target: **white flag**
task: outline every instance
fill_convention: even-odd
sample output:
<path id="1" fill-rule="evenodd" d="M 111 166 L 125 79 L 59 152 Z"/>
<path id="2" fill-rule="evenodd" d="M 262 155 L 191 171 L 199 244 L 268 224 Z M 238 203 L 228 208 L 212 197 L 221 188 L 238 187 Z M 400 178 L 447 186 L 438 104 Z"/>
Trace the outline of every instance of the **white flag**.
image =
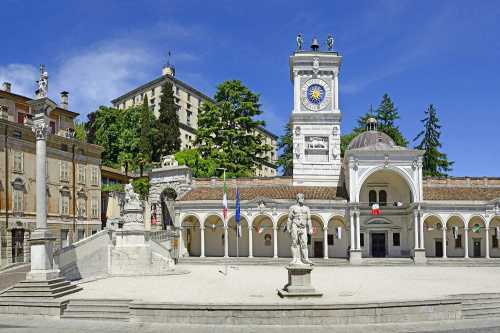
<path id="1" fill-rule="evenodd" d="M 337 227 L 336 232 L 337 239 L 341 239 L 342 235 L 342 229 L 341 227 Z"/>
<path id="2" fill-rule="evenodd" d="M 500 238 L 500 228 L 498 225 L 496 228 L 496 239 L 499 240 Z"/>
<path id="3" fill-rule="evenodd" d="M 454 239 L 458 239 L 458 226 L 453 226 L 453 235 Z"/>

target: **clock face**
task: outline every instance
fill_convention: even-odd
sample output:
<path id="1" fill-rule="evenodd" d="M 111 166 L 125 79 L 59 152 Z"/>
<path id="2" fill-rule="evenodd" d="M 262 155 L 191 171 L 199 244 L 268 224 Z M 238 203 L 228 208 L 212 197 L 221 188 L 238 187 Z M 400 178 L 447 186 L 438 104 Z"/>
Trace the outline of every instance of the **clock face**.
<path id="1" fill-rule="evenodd" d="M 311 79 L 304 84 L 302 88 L 302 101 L 305 107 L 310 110 L 314 111 L 318 111 L 323 109 L 327 106 L 330 99 L 330 90 L 328 84 L 324 81 L 320 79 Z"/>

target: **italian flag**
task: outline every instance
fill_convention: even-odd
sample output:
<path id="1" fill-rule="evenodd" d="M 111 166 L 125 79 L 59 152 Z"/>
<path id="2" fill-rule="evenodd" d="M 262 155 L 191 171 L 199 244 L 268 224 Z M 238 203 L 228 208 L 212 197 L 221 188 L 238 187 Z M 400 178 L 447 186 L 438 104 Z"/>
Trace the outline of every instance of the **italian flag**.
<path id="1" fill-rule="evenodd" d="M 223 191 L 224 189 L 223 198 L 223 211 L 224 221 L 226 221 L 228 212 L 227 192 L 227 188 L 225 176 L 225 171 L 224 174 L 224 186 Z"/>
<path id="2" fill-rule="evenodd" d="M 371 214 L 374 215 L 380 215 L 380 210 L 379 205 L 378 203 L 374 203 L 373 205 L 372 203 Z"/>

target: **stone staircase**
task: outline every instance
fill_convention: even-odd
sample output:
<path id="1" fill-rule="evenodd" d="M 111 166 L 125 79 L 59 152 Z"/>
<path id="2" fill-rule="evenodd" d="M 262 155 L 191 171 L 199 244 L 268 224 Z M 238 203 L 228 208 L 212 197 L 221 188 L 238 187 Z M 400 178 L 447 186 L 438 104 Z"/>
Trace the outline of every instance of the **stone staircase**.
<path id="1" fill-rule="evenodd" d="M 465 294 L 457 296 L 462 300 L 462 313 L 463 319 L 477 319 L 491 317 L 491 318 L 496 317 L 496 318 L 500 317 L 500 294 L 496 293 L 489 294 Z"/>
<path id="2" fill-rule="evenodd" d="M 0 301 L 4 302 L 7 301 L 34 301 L 59 298 L 82 290 L 82 288 L 62 278 L 51 279 L 53 280 L 41 281 L 22 280 L 13 286 L 3 291 L 0 296 Z"/>
<path id="3" fill-rule="evenodd" d="M 362 258 L 361 266 L 395 266 L 410 265 L 414 265 L 414 263 L 413 259 L 409 258 Z"/>
<path id="4" fill-rule="evenodd" d="M 127 299 L 70 299 L 66 307 L 63 311 L 61 318 L 76 319 L 101 320 L 128 321 L 130 316 L 129 303 L 133 300 Z"/>
<path id="5" fill-rule="evenodd" d="M 259 265 L 282 266 L 287 265 L 291 260 L 291 258 L 277 258 L 253 257 L 255 258 L 242 257 L 238 258 L 234 257 L 225 258 L 221 257 L 208 257 L 204 258 L 196 257 L 183 257 L 178 259 L 178 264 L 183 265 L 248 265 Z M 311 258 L 315 266 L 335 266 L 348 265 L 348 260 L 341 258 L 331 258 L 327 259 L 319 258 Z"/>

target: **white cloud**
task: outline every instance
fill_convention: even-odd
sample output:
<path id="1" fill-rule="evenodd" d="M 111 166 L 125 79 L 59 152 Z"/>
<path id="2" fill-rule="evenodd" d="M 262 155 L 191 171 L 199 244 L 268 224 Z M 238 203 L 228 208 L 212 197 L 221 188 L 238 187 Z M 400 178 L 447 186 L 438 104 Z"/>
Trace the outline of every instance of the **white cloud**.
<path id="1" fill-rule="evenodd" d="M 24 95 L 29 97 L 33 96 L 36 86 L 35 82 L 38 77 L 38 71 L 36 67 L 32 65 L 24 64 L 9 64 L 4 66 L 0 66 L 0 82 L 10 82 L 12 86 L 12 92 L 17 94 Z"/>

